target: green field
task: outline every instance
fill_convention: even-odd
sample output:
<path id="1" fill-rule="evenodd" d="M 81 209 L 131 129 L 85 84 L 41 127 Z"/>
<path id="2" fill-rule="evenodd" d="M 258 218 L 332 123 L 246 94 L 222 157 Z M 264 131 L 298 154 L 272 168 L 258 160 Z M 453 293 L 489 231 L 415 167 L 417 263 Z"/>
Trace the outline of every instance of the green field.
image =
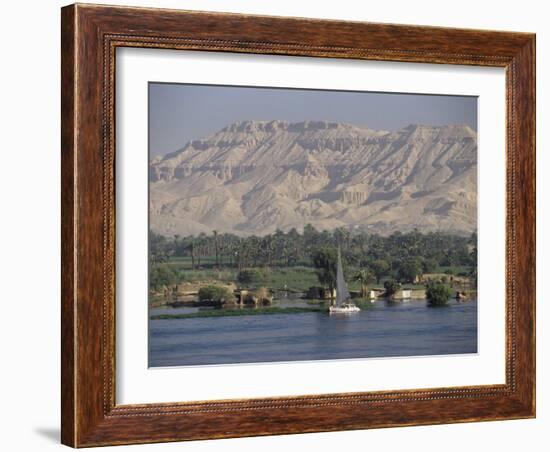
<path id="1" fill-rule="evenodd" d="M 457 265 L 453 266 L 439 266 L 438 269 L 437 273 L 446 273 L 454 275 L 465 274 L 466 274 L 470 273 L 472 268 L 470 266 L 462 265 Z"/>
<path id="2" fill-rule="evenodd" d="M 247 288 L 268 287 L 273 290 L 284 290 L 286 285 L 286 290 L 300 292 L 307 291 L 308 288 L 319 284 L 315 270 L 310 267 L 295 266 L 291 267 L 277 267 L 267 270 L 260 268 L 266 275 L 265 279 L 253 283 L 247 284 Z M 182 259 L 172 259 L 165 264 L 178 272 L 182 282 L 206 281 L 235 282 L 237 273 L 236 271 L 205 269 L 191 270 L 190 265 L 186 262 L 182 262 Z"/>
<path id="3" fill-rule="evenodd" d="M 254 267 L 266 274 L 264 279 L 245 285 L 249 288 L 267 287 L 272 290 L 286 290 L 294 292 L 306 292 L 311 286 L 320 286 L 314 267 L 297 265 L 289 267 L 274 267 L 270 269 L 259 267 Z M 201 264 L 210 267 L 192 270 L 190 257 L 171 257 L 164 265 L 177 272 L 181 282 L 187 282 L 206 281 L 227 283 L 236 282 L 237 270 L 217 270 L 212 268 L 213 258 L 209 257 L 201 259 Z M 451 267 L 439 267 L 437 273 L 457 274 L 468 271 L 468 266 L 455 266 Z M 349 290 L 356 291 L 360 289 L 360 285 L 357 281 L 348 280 Z M 369 284 L 369 288 L 382 290 L 385 277 L 377 284 L 373 283 Z M 402 286 L 414 289 L 423 289 L 425 284 L 406 284 Z"/>

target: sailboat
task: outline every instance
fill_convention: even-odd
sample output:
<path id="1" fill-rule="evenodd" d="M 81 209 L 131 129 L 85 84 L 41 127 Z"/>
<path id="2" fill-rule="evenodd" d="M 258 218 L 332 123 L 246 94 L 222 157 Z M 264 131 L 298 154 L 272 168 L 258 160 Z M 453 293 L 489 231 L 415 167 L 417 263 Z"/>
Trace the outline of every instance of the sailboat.
<path id="1" fill-rule="evenodd" d="M 350 313 L 360 312 L 360 309 L 351 301 L 351 297 L 348 290 L 347 285 L 344 278 L 343 271 L 340 248 L 338 246 L 337 267 L 336 290 L 336 304 L 329 307 L 329 312 L 334 314 L 341 313 L 345 314 Z"/>

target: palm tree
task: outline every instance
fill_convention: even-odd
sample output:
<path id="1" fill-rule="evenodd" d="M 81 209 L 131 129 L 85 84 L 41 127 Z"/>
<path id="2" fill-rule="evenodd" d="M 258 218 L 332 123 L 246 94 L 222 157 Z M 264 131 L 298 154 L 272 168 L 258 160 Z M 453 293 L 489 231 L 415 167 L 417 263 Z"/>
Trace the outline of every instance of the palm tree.
<path id="1" fill-rule="evenodd" d="M 240 272 L 245 264 L 244 262 L 245 252 L 245 243 L 242 238 L 239 238 L 238 244 L 236 247 L 235 255 L 237 260 L 238 272 Z"/>
<path id="2" fill-rule="evenodd" d="M 220 268 L 219 251 L 219 245 L 218 234 L 217 230 L 213 230 L 213 236 L 214 242 L 215 254 L 216 268 L 218 269 Z"/>
<path id="3" fill-rule="evenodd" d="M 337 252 L 335 248 L 329 247 L 316 249 L 312 257 L 313 264 L 315 268 L 319 283 L 325 287 L 328 287 L 331 299 L 333 299 L 337 281 Z"/>
<path id="4" fill-rule="evenodd" d="M 368 290 L 367 285 L 372 281 L 373 277 L 369 270 L 367 269 L 360 269 L 354 276 L 354 280 L 355 280 L 359 282 L 361 286 L 361 296 L 362 298 L 366 298 L 368 294 Z"/>
<path id="5" fill-rule="evenodd" d="M 189 250 L 191 258 L 191 267 L 193 271 L 195 268 L 195 241 L 193 236 L 191 236 L 190 239 L 188 246 L 187 244 L 187 249 Z"/>
<path id="6" fill-rule="evenodd" d="M 273 240 L 272 236 L 269 234 L 267 235 L 261 239 L 261 247 L 264 259 L 265 266 L 270 269 L 272 264 L 273 244 Z"/>
<path id="7" fill-rule="evenodd" d="M 205 250 L 207 243 L 207 235 L 203 232 L 201 232 L 197 238 L 196 244 L 197 246 L 198 251 L 197 268 L 201 269 L 200 268 L 201 264 L 201 257 L 204 257 L 206 254 Z"/>
<path id="8" fill-rule="evenodd" d="M 333 232 L 334 239 L 336 240 L 336 244 L 342 248 L 342 249 L 349 250 L 350 246 L 350 240 L 351 236 L 350 231 L 343 227 L 337 227 Z"/>

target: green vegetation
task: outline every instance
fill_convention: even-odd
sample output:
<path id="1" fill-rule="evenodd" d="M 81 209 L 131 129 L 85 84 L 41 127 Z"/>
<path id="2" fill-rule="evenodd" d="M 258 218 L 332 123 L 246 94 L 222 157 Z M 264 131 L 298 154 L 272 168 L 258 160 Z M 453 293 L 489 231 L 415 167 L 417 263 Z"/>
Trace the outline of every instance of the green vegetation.
<path id="1" fill-rule="evenodd" d="M 151 288 L 157 290 L 164 286 L 168 286 L 177 283 L 181 275 L 179 275 L 177 271 L 175 271 L 169 267 L 164 265 L 154 265 L 151 269 L 149 279 L 149 283 Z"/>
<path id="2" fill-rule="evenodd" d="M 306 304 L 317 304 L 324 303 L 324 301 L 328 296 L 325 289 L 321 287 L 317 286 L 310 286 L 305 294 Z"/>
<path id="3" fill-rule="evenodd" d="M 221 302 L 233 300 L 235 297 L 231 290 L 229 288 L 220 286 L 212 285 L 200 288 L 198 292 L 198 297 L 200 301 L 208 301 Z"/>
<path id="4" fill-rule="evenodd" d="M 423 234 L 416 230 L 406 233 L 395 232 L 388 237 L 340 227 L 331 231 L 319 231 L 307 224 L 302 234 L 293 228 L 287 232 L 277 231 L 262 237 L 255 236 L 243 237 L 217 232 L 184 237 L 176 236 L 169 238 L 150 232 L 150 286 L 153 296 L 167 287 L 186 282 L 209 286 L 236 283 L 239 287 L 254 290 L 264 287 L 270 292 L 281 290 L 304 293 L 312 286 L 321 295 L 332 292 L 335 286 L 337 246 L 341 249 L 344 271 L 351 291 L 358 291 L 364 298 L 370 288 L 385 286 L 387 295 L 391 297 L 403 283 L 412 288 L 424 288 L 425 281 L 445 282 L 451 285 L 475 283 L 477 276 L 477 234 L 465 237 L 437 232 Z M 466 278 L 466 283 L 457 282 L 456 276 Z M 435 275 L 426 279 L 426 273 Z"/>
<path id="5" fill-rule="evenodd" d="M 390 263 L 384 259 L 376 259 L 370 262 L 369 266 L 375 277 L 377 283 L 380 283 L 381 278 L 389 274 L 391 267 Z"/>
<path id="6" fill-rule="evenodd" d="M 413 283 L 417 277 L 423 273 L 422 262 L 419 257 L 409 257 L 400 262 L 399 262 L 396 276 L 398 281 L 402 282 Z"/>
<path id="7" fill-rule="evenodd" d="M 355 298 L 353 301 L 355 305 L 361 309 L 361 310 L 365 310 L 372 309 L 374 306 L 372 301 L 368 299 L 360 298 Z"/>
<path id="8" fill-rule="evenodd" d="M 393 298 L 396 292 L 400 289 L 401 285 L 401 284 L 394 280 L 388 280 L 384 282 L 385 295 L 389 298 Z"/>
<path id="9" fill-rule="evenodd" d="M 369 269 L 361 269 L 355 273 L 354 278 L 355 281 L 359 282 L 361 288 L 360 293 L 361 297 L 365 298 L 368 294 L 368 287 L 367 287 L 369 283 L 373 282 L 374 277 Z"/>
<path id="10" fill-rule="evenodd" d="M 337 250 L 334 248 L 322 248 L 315 251 L 312 256 L 313 265 L 315 268 L 319 283 L 329 289 L 329 293 L 332 294 L 336 286 L 337 272 Z"/>
<path id="11" fill-rule="evenodd" d="M 263 237 L 254 236 L 240 237 L 233 234 L 221 234 L 217 232 L 184 237 L 176 236 L 169 238 L 150 232 L 150 255 L 152 264 L 163 263 L 171 261 L 185 263 L 187 269 L 232 269 L 238 272 L 244 269 L 304 266 L 310 266 L 312 262 L 311 258 L 318 249 L 341 247 L 343 259 L 352 267 L 369 267 L 379 282 L 384 276 L 396 278 L 401 262 L 410 263 L 409 257 L 421 262 L 423 272 L 431 272 L 445 267 L 453 270 L 457 267 L 466 267 L 470 270 L 477 265 L 477 234 L 466 237 L 438 232 L 422 233 L 416 230 L 408 233 L 395 232 L 387 237 L 360 231 L 356 232 L 343 227 L 330 231 L 318 231 L 311 225 L 306 225 L 302 234 L 293 229 L 287 232 L 277 231 Z"/>
<path id="12" fill-rule="evenodd" d="M 270 287 L 274 290 L 289 290 L 295 292 L 305 292 L 311 286 L 318 284 L 317 276 L 314 268 L 298 266 L 300 267 L 280 268 L 274 268 L 269 274 L 265 285 Z"/>
<path id="13" fill-rule="evenodd" d="M 421 262 L 422 268 L 422 272 L 425 273 L 433 273 L 437 272 L 439 266 L 437 260 L 433 258 L 426 258 Z"/>
<path id="14" fill-rule="evenodd" d="M 264 282 L 266 281 L 266 273 L 258 269 L 255 268 L 242 270 L 237 274 L 237 280 L 240 284 L 244 285 L 248 285 L 253 284 Z"/>
<path id="15" fill-rule="evenodd" d="M 185 314 L 163 314 L 150 316 L 152 320 L 163 319 L 184 319 L 191 318 L 214 317 L 238 316 L 268 314 L 292 314 L 312 312 L 326 312 L 326 308 L 318 306 L 320 307 L 276 307 L 254 308 L 232 309 L 216 309 L 206 310 Z"/>
<path id="16" fill-rule="evenodd" d="M 235 281 L 235 272 L 227 270 L 220 271 L 209 269 L 191 270 L 184 264 L 178 262 L 174 259 L 170 258 L 168 262 L 161 264 L 156 264 L 153 268 L 156 266 L 165 266 L 170 268 L 179 275 L 180 279 L 179 282 L 190 282 L 211 280 L 215 280 L 226 283 Z"/>
<path id="17" fill-rule="evenodd" d="M 440 306 L 447 305 L 448 301 L 451 296 L 451 289 L 446 284 L 442 283 L 430 283 L 426 285 L 426 296 L 428 301 L 430 305 L 436 306 Z"/>

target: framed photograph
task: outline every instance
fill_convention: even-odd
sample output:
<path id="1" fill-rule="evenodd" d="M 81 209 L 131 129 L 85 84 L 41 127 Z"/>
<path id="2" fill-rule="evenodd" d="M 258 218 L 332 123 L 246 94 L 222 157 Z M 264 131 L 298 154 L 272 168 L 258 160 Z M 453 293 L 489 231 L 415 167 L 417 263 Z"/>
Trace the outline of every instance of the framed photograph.
<path id="1" fill-rule="evenodd" d="M 62 9 L 62 443 L 78 447 L 523 418 L 535 417 L 535 38 L 534 34 L 75 4 Z"/>

